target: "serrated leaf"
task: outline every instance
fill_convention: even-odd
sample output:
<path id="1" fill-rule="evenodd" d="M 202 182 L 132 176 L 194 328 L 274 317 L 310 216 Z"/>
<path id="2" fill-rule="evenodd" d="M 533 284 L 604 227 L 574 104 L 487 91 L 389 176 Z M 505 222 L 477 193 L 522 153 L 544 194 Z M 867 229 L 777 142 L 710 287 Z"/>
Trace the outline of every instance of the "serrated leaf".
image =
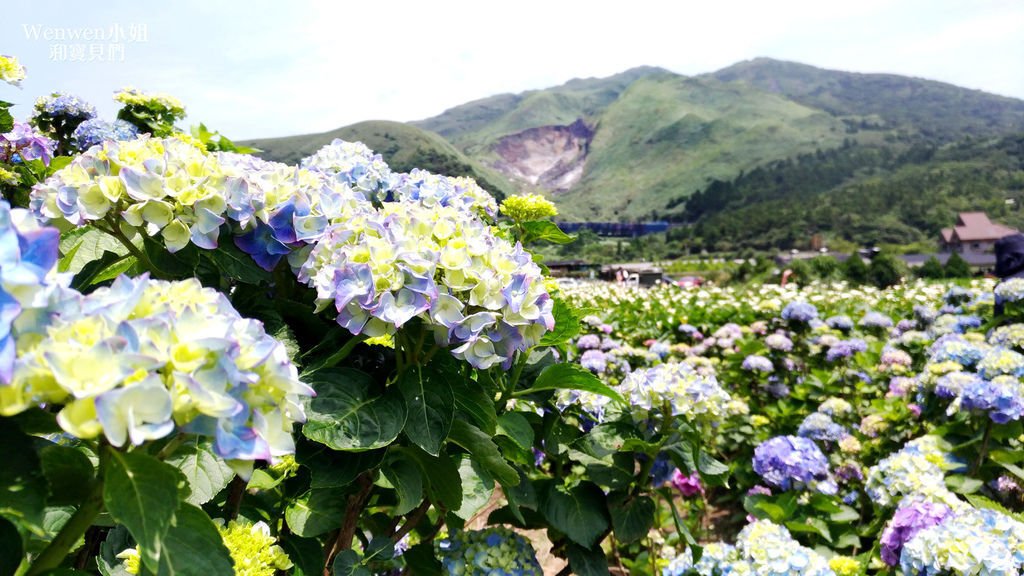
<path id="1" fill-rule="evenodd" d="M 449 371 L 443 373 L 440 367 L 445 365 L 439 362 L 432 362 L 426 366 L 415 366 L 406 371 L 397 384 L 405 400 L 409 414 L 404 431 L 409 439 L 429 454 L 436 456 L 448 435 L 455 413 L 455 399 L 450 382 L 460 374 Z"/>
<path id="2" fill-rule="evenodd" d="M 414 461 L 420 468 L 428 482 L 427 488 L 433 502 L 441 502 L 448 510 L 457 510 L 461 507 L 463 498 L 461 480 L 457 463 L 449 456 L 443 452 L 437 457 L 427 454 L 417 447 L 391 448 L 397 453 Z"/>
<path id="3" fill-rule="evenodd" d="M 540 511 L 552 526 L 564 534 L 572 541 L 586 548 L 592 548 L 609 526 L 609 519 L 604 493 L 595 485 L 585 481 L 570 489 L 549 480 L 540 486 L 539 497 Z"/>
<path id="4" fill-rule="evenodd" d="M 423 501 L 423 476 L 421 470 L 415 463 L 401 459 L 392 459 L 380 470 L 394 488 L 398 496 L 398 502 L 390 514 L 395 517 L 403 515 L 411 511 Z"/>
<path id="5" fill-rule="evenodd" d="M 382 449 L 355 453 L 334 451 L 321 444 L 300 438 L 297 442 L 296 461 L 309 469 L 311 474 L 311 488 L 337 488 L 349 485 L 363 472 L 376 467 L 383 461 L 386 451 Z"/>
<path id="6" fill-rule="evenodd" d="M 494 398 L 488 395 L 487 391 L 477 382 L 463 378 L 456 378 L 451 384 L 458 413 L 466 415 L 473 420 L 477 427 L 489 434 L 493 434 L 496 429 L 497 416 L 494 404 Z"/>
<path id="7" fill-rule="evenodd" d="M 176 512 L 170 528 L 162 541 L 163 550 L 160 556 L 157 576 L 209 576 L 235 573 L 234 563 L 215 525 L 203 510 L 195 506 L 183 503 Z"/>
<path id="8" fill-rule="evenodd" d="M 527 392 L 556 389 L 567 389 L 585 391 L 609 397 L 624 405 L 625 401 L 619 393 L 605 384 L 593 374 L 576 364 L 563 363 L 551 365 L 544 369 Z"/>
<path id="9" fill-rule="evenodd" d="M 567 234 L 558 227 L 554 222 L 544 220 L 540 221 L 534 221 L 522 222 L 521 225 L 525 232 L 522 239 L 524 245 L 532 242 L 541 241 L 556 244 L 567 244 L 575 241 L 576 237 Z"/>
<path id="10" fill-rule="evenodd" d="M 362 451 L 385 447 L 393 442 L 405 426 L 407 415 L 405 402 L 397 388 L 391 387 L 382 395 L 373 395 L 370 390 L 371 384 L 370 377 L 364 373 L 346 368 L 327 368 L 304 375 L 304 381 L 315 389 L 317 396 L 309 401 L 307 420 L 302 430 L 305 437 L 340 451 Z"/>
<path id="11" fill-rule="evenodd" d="M 594 550 L 583 547 L 570 542 L 566 549 L 567 556 L 572 573 L 581 576 L 607 576 L 610 574 L 608 566 L 607 558 L 602 549 L 598 547 Z"/>
<path id="12" fill-rule="evenodd" d="M 301 537 L 308 538 L 318 536 L 340 526 L 347 506 L 348 498 L 344 492 L 336 489 L 316 489 L 308 491 L 290 504 L 285 510 L 285 519 L 291 531 Z"/>
<path id="13" fill-rule="evenodd" d="M 220 239 L 217 250 L 202 251 L 203 256 L 210 259 L 222 276 L 238 282 L 257 285 L 272 280 L 271 274 L 260 267 L 251 256 L 241 251 L 230 239 L 230 235 L 226 234 Z"/>
<path id="14" fill-rule="evenodd" d="M 178 485 L 181 475 L 175 468 L 152 457 L 141 453 L 124 453 L 108 448 L 109 461 L 106 470 L 103 491 L 103 499 L 106 509 L 115 520 L 126 527 L 139 545 L 143 563 L 154 572 L 158 571 L 160 557 L 163 552 L 163 540 L 169 530 L 179 503 L 178 496 Z"/>
<path id="15" fill-rule="evenodd" d="M 497 430 L 498 434 L 505 436 L 514 441 L 516 445 L 525 450 L 532 450 L 534 439 L 534 431 L 526 417 L 519 413 L 515 412 L 506 412 L 499 417 L 497 423 Z"/>
<path id="16" fill-rule="evenodd" d="M 350 549 L 341 551 L 335 558 L 332 567 L 332 576 L 371 576 L 371 572 L 361 564 L 361 559 L 358 553 Z"/>
<path id="17" fill-rule="evenodd" d="M 515 469 L 508 464 L 491 438 L 479 429 L 463 420 L 454 420 L 449 436 L 451 441 L 465 449 L 489 472 L 502 484 L 517 484 L 520 479 Z"/>
<path id="18" fill-rule="evenodd" d="M 199 506 L 205 504 L 211 500 L 228 485 L 234 476 L 232 469 L 219 457 L 213 451 L 212 442 L 194 437 L 180 447 L 164 461 L 181 471 L 188 480 L 191 492 L 186 502 Z"/>
<path id="19" fill-rule="evenodd" d="M 459 471 L 462 487 L 462 505 L 454 514 L 467 521 L 486 506 L 493 494 L 495 486 L 494 481 L 486 470 L 467 456 L 463 456 L 459 461 Z"/>
<path id="20" fill-rule="evenodd" d="M 649 496 L 643 495 L 638 496 L 621 493 L 614 493 L 608 497 L 608 506 L 616 538 L 625 543 L 634 542 L 647 535 L 654 522 L 655 508 L 655 503 Z"/>
<path id="21" fill-rule="evenodd" d="M 577 336 L 581 330 L 580 317 L 577 312 L 562 299 L 554 296 L 553 301 L 552 315 L 555 321 L 555 325 L 554 329 L 544 334 L 540 341 L 540 346 L 557 346 L 568 342 Z"/>
<path id="22" fill-rule="evenodd" d="M 0 516 L 6 517 L 15 524 L 32 532 L 39 537 L 43 535 L 43 522 L 47 491 L 47 484 L 41 464 L 30 438 L 9 420 L 0 419 L 0 443 L 8 456 L 4 466 L 0 467 Z"/>
<path id="23" fill-rule="evenodd" d="M 280 540 L 280 544 L 294 565 L 292 576 L 323 576 L 324 558 L 323 547 L 318 540 L 307 538 L 300 538 L 292 534 Z"/>

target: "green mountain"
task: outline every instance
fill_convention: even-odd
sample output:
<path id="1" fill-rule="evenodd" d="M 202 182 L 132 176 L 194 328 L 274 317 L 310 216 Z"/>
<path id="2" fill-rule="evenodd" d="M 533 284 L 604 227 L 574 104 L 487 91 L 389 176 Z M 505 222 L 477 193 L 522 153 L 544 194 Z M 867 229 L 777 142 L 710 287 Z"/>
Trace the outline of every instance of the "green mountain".
<path id="1" fill-rule="evenodd" d="M 418 168 L 452 176 L 472 176 L 486 189 L 499 198 L 514 192 L 513 188 L 503 176 L 491 169 L 467 157 L 446 140 L 434 133 L 403 123 L 387 121 L 365 121 L 324 133 L 252 140 L 239 143 L 261 149 L 257 155 L 268 160 L 296 164 L 304 157 L 309 156 L 323 146 L 338 138 L 349 141 L 361 141 L 381 155 L 393 170 L 403 172 Z"/>
<path id="2" fill-rule="evenodd" d="M 708 75 L 724 82 L 737 82 L 786 97 L 805 105 L 823 110 L 835 116 L 864 117 L 864 122 L 876 128 L 889 128 L 916 132 L 925 137 L 947 141 L 969 136 L 995 136 L 1024 129 L 1024 104 L 1021 100 L 994 95 L 939 82 L 890 74 L 862 74 L 821 69 L 808 65 L 765 58 L 758 58 L 739 63 Z"/>
<path id="3" fill-rule="evenodd" d="M 905 191 L 914 177 L 935 185 L 939 195 L 958 193 L 962 199 L 920 207 L 928 217 L 881 218 L 838 229 L 814 218 L 834 217 L 819 205 L 809 216 L 793 206 L 793 219 L 758 228 L 765 242 L 798 244 L 815 230 L 847 237 L 860 232 L 884 240 L 912 241 L 926 237 L 939 222 L 948 223 L 955 215 L 947 211 L 977 201 L 988 206 L 998 194 L 973 169 L 1004 153 L 993 142 L 1024 130 L 1024 102 L 928 80 L 891 75 L 838 72 L 795 63 L 760 58 L 697 77 L 686 77 L 653 67 L 635 68 L 607 78 L 576 79 L 552 88 L 494 96 L 457 106 L 435 117 L 413 123 L 365 122 L 326 133 L 245 142 L 262 149 L 265 158 L 294 162 L 335 138 L 365 141 L 399 171 L 419 167 L 442 173 L 472 176 L 498 195 L 518 191 L 544 192 L 558 204 L 562 216 L 570 220 L 670 220 L 689 223 L 688 237 L 705 245 L 719 245 L 728 234 L 744 234 L 733 214 L 744 214 L 754 222 L 767 218 L 752 206 L 769 207 L 767 214 L 788 218 L 791 203 L 839 202 L 839 189 L 867 203 L 864 190 L 881 190 L 890 184 Z M 972 149 L 970 162 L 950 161 L 948 149 Z M 937 174 L 960 174 L 957 186 L 943 186 Z M 1015 191 L 1013 179 L 998 184 Z M 754 246 L 750 238 L 737 244 Z M 840 214 L 849 221 L 857 215 Z"/>

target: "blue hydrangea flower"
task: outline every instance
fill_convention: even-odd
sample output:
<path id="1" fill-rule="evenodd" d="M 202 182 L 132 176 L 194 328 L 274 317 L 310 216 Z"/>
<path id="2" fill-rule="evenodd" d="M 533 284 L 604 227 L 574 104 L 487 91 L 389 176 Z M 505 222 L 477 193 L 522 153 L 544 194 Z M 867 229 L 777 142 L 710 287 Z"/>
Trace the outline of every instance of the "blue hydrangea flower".
<path id="1" fill-rule="evenodd" d="M 766 372 L 766 373 L 774 371 L 774 367 L 770 359 L 760 355 L 748 355 L 743 361 L 741 365 L 742 369 L 754 372 Z"/>
<path id="2" fill-rule="evenodd" d="M 1009 278 L 999 283 L 994 290 L 994 295 L 997 302 L 1004 303 L 1012 303 L 1024 300 L 1024 278 Z"/>
<path id="3" fill-rule="evenodd" d="M 601 340 L 598 335 L 589 334 L 579 337 L 576 343 L 577 350 L 584 350 L 597 349 L 601 347 Z"/>
<path id="4" fill-rule="evenodd" d="M 829 362 L 834 362 L 838 360 L 850 357 L 857 353 L 863 352 L 867 350 L 867 346 L 864 340 L 855 338 L 847 340 L 841 340 L 831 345 L 826 353 L 826 360 Z"/>
<path id="5" fill-rule="evenodd" d="M 988 381 L 977 377 L 964 384 L 960 392 L 960 408 L 964 410 L 975 410 L 987 412 L 992 421 L 998 424 L 1003 424 L 1020 419 L 1024 414 L 1024 386 L 1016 377 L 1003 375 Z"/>
<path id="6" fill-rule="evenodd" d="M 801 437 L 822 441 L 837 442 L 842 438 L 848 434 L 847 430 L 841 425 L 834 422 L 827 414 L 820 412 L 816 412 L 806 416 L 798 428 L 797 435 Z"/>
<path id="7" fill-rule="evenodd" d="M 599 374 L 604 373 L 607 368 L 607 360 L 604 353 L 596 349 L 592 349 L 584 352 L 580 359 L 580 365 L 591 372 Z"/>
<path id="8" fill-rule="evenodd" d="M 859 326 L 866 328 L 870 328 L 881 329 L 890 328 L 894 325 L 892 319 L 881 313 L 873 311 L 868 311 L 859 322 Z"/>
<path id="9" fill-rule="evenodd" d="M 107 140 L 116 141 L 132 140 L 138 137 L 139 133 L 137 126 L 123 120 L 117 119 L 111 122 L 96 118 L 92 118 L 83 122 L 76 127 L 72 134 L 72 143 L 79 150 L 84 151 Z"/>
<path id="10" fill-rule="evenodd" d="M 781 314 L 782 319 L 792 323 L 801 323 L 806 324 L 818 318 L 818 311 L 816 307 L 810 303 L 797 301 L 789 303 L 785 306 Z"/>
<path id="11" fill-rule="evenodd" d="M 854 325 L 852 319 L 845 315 L 836 315 L 826 319 L 826 325 L 833 329 L 845 332 L 853 329 Z"/>
<path id="12" fill-rule="evenodd" d="M 802 487 L 814 487 L 820 484 L 827 490 L 829 489 L 830 474 L 828 460 L 815 443 L 811 439 L 794 436 L 778 436 L 761 443 L 755 449 L 753 464 L 754 471 L 768 484 L 782 490 L 796 489 Z"/>
<path id="13" fill-rule="evenodd" d="M 483 530 L 464 530 L 437 542 L 436 548 L 445 572 L 452 576 L 542 576 L 543 572 L 536 557 L 536 553 L 531 544 L 522 536 L 502 527 L 494 527 Z"/>

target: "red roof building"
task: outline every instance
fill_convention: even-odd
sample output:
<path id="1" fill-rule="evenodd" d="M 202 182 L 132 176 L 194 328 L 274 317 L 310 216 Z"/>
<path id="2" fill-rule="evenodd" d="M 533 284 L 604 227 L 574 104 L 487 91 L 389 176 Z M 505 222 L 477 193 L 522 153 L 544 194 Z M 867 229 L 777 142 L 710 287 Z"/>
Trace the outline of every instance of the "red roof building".
<path id="1" fill-rule="evenodd" d="M 991 222 L 985 212 L 966 212 L 958 214 L 957 223 L 953 228 L 944 228 L 941 232 L 940 245 L 943 251 L 966 253 L 989 253 L 993 251 L 995 241 L 1003 237 L 1018 233 L 1018 230 Z"/>

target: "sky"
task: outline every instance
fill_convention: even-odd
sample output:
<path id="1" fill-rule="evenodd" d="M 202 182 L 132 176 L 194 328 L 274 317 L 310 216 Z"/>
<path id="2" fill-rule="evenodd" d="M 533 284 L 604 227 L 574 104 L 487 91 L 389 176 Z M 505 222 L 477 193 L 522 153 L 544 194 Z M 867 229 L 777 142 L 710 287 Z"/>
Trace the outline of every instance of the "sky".
<path id="1" fill-rule="evenodd" d="M 432 117 L 451 107 L 490 95 L 556 86 L 574 78 L 608 76 L 636 66 L 659 66 L 687 76 L 710 72 L 759 55 L 846 71 L 894 73 L 943 81 L 1006 96 L 1024 98 L 1024 0 L 634 0 L 610 3 L 569 0 L 416 0 L 360 2 L 321 0 L 77 1 L 7 3 L 0 27 L 0 54 L 17 56 L 29 70 L 21 89 L 0 86 L 0 99 L 15 102 L 14 115 L 26 117 L 36 97 L 57 90 L 75 93 L 96 105 L 101 115 L 109 118 L 117 111 L 111 95 L 122 86 L 172 94 L 187 104 L 186 125 L 202 123 L 235 139 L 322 132 L 364 120 L 381 119 L 408 121 Z"/>

